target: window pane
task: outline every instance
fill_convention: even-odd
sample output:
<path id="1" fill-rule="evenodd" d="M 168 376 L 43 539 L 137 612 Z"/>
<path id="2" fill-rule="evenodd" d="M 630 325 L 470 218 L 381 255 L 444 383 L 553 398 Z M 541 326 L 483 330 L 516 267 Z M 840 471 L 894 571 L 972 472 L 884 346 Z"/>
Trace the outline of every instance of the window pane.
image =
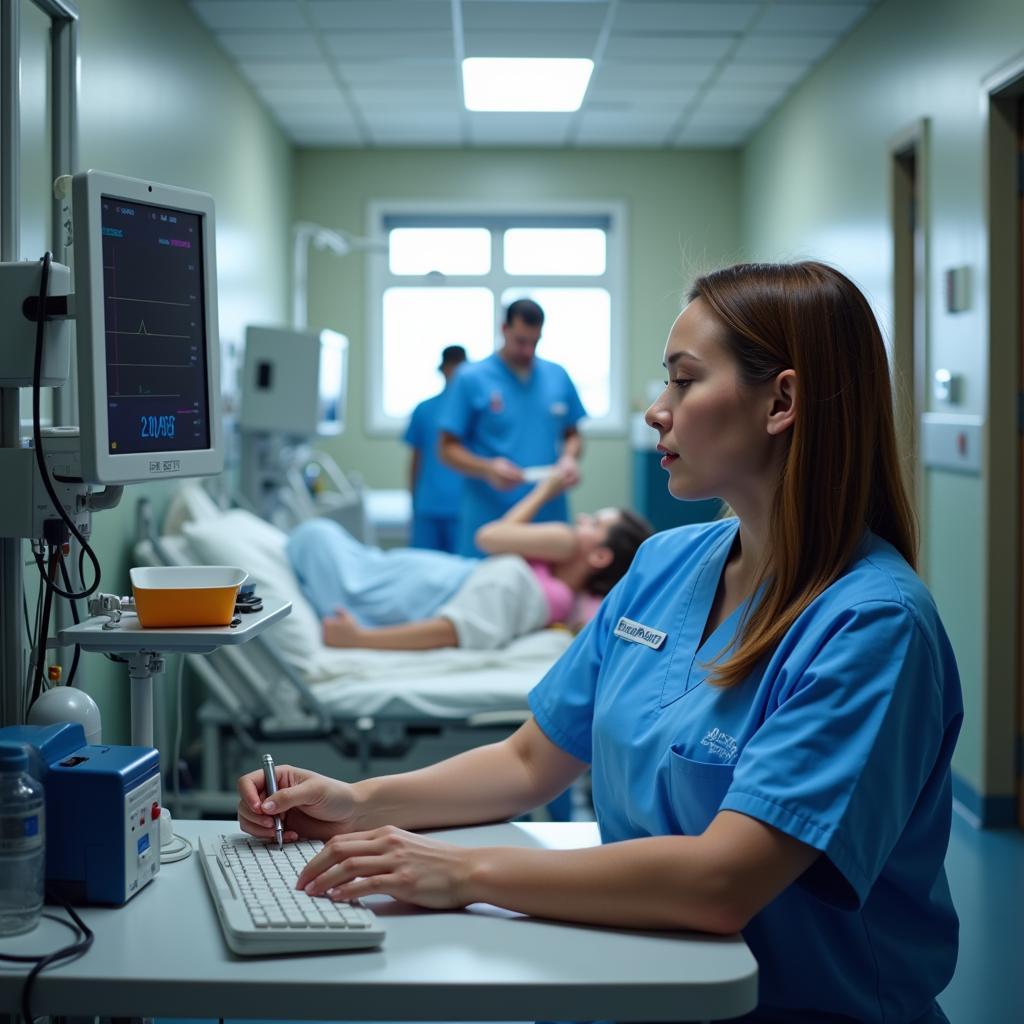
<path id="1" fill-rule="evenodd" d="M 606 232 L 600 229 L 559 229 L 518 228 L 506 230 L 504 237 L 504 262 L 507 273 L 530 275 L 602 275 L 606 268 Z"/>
<path id="2" fill-rule="evenodd" d="M 530 298 L 539 303 L 545 312 L 545 320 L 541 339 L 537 352 L 540 357 L 561 364 L 569 374 L 590 417 L 601 417 L 609 414 L 611 389 L 610 370 L 610 294 L 607 290 L 594 288 L 552 289 L 538 288 L 526 289 L 507 289 L 501 296 L 502 307 L 519 298 Z"/>
<path id="3" fill-rule="evenodd" d="M 396 228 L 389 232 L 390 272 L 399 275 L 422 275 L 434 272 L 449 275 L 479 275 L 488 273 L 491 265 L 491 242 L 490 231 L 484 228 Z"/>
<path id="4" fill-rule="evenodd" d="M 444 384 L 438 369 L 442 348 L 455 343 L 464 347 L 470 360 L 478 360 L 491 354 L 494 349 L 494 303 L 492 291 L 484 288 L 389 288 L 383 295 L 382 408 L 387 417 L 406 418 L 418 402 L 439 392 Z"/>

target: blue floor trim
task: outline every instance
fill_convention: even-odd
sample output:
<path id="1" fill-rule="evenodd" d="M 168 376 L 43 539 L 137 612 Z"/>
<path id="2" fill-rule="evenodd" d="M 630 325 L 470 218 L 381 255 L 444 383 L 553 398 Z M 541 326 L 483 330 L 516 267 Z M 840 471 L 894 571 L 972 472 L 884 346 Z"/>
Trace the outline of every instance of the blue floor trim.
<path id="1" fill-rule="evenodd" d="M 981 795 L 974 786 L 957 773 L 952 772 L 953 798 L 963 806 L 982 828 L 1000 828 L 1013 827 L 1016 823 L 1016 801 L 1013 795 Z"/>

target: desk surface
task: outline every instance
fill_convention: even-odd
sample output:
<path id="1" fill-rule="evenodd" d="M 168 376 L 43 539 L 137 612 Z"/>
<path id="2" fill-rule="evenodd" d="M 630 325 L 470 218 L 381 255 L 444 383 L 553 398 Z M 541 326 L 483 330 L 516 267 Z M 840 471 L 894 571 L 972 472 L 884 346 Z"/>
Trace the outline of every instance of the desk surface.
<path id="1" fill-rule="evenodd" d="M 386 921 L 387 936 L 380 950 L 267 957 L 237 957 L 224 942 L 197 856 L 162 866 L 157 878 L 123 908 L 88 908 L 82 916 L 97 935 L 92 950 L 75 962 L 47 969 L 35 984 L 32 1006 L 36 1014 L 361 1020 L 713 1020 L 740 1015 L 755 1007 L 757 996 L 757 965 L 743 940 L 682 933 L 645 932 L 563 924 L 529 918 L 482 904 L 457 912 L 427 912 L 381 897 L 368 901 Z M 465 845 L 516 845 L 563 849 L 596 844 L 595 825 L 516 823 L 440 832 L 437 837 Z M 48 952 L 70 941 L 69 931 L 46 919 L 31 934 L 0 940 L 0 952 Z M 5 964 L 0 969 L 0 1011 L 14 1012 L 24 974 Z M 175 831 L 189 838 L 237 829 L 235 822 L 177 821 Z"/>

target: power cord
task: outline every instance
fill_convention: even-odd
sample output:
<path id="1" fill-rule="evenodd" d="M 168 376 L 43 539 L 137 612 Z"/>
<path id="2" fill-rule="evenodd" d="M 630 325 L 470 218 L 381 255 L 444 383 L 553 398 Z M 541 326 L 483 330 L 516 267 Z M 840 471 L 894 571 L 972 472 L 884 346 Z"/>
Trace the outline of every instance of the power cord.
<path id="1" fill-rule="evenodd" d="M 68 921 L 50 913 L 44 913 L 43 916 L 70 929 L 75 935 L 74 942 L 50 954 L 26 955 L 0 954 L 0 961 L 16 963 L 30 963 L 34 965 L 27 975 L 22 986 L 20 1001 L 21 1011 L 25 1024 L 35 1024 L 31 1006 L 32 989 L 36 979 L 42 971 L 50 965 L 74 958 L 86 953 L 93 944 L 94 934 L 69 904 L 61 898 L 54 899 L 54 894 L 48 891 L 47 896 L 51 901 L 60 903 L 73 920 Z"/>
<path id="2" fill-rule="evenodd" d="M 41 573 L 42 579 L 49 591 L 70 600 L 87 597 L 98 589 L 101 578 L 101 569 L 98 559 L 86 540 L 64 508 L 53 486 L 43 452 L 41 428 L 41 385 L 44 327 L 46 320 L 45 311 L 52 254 L 48 251 L 41 257 L 42 268 L 41 274 L 33 371 L 32 404 L 32 422 L 35 457 L 40 476 L 54 509 L 69 531 L 79 542 L 82 547 L 80 555 L 80 570 L 84 565 L 84 555 L 88 554 L 95 572 L 93 583 L 80 593 L 65 591 Z M 84 581 L 84 576 L 80 571 L 79 578 Z"/>

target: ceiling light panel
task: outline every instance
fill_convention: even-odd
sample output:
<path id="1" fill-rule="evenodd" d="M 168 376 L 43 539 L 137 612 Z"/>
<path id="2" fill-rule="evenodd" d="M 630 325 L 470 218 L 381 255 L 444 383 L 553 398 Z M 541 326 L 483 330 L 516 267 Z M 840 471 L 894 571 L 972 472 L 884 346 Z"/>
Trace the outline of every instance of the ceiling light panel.
<path id="1" fill-rule="evenodd" d="M 463 90 L 466 108 L 472 111 L 507 112 L 572 112 L 581 105 L 593 68 L 591 60 L 529 58 L 467 58 L 463 63 Z"/>

